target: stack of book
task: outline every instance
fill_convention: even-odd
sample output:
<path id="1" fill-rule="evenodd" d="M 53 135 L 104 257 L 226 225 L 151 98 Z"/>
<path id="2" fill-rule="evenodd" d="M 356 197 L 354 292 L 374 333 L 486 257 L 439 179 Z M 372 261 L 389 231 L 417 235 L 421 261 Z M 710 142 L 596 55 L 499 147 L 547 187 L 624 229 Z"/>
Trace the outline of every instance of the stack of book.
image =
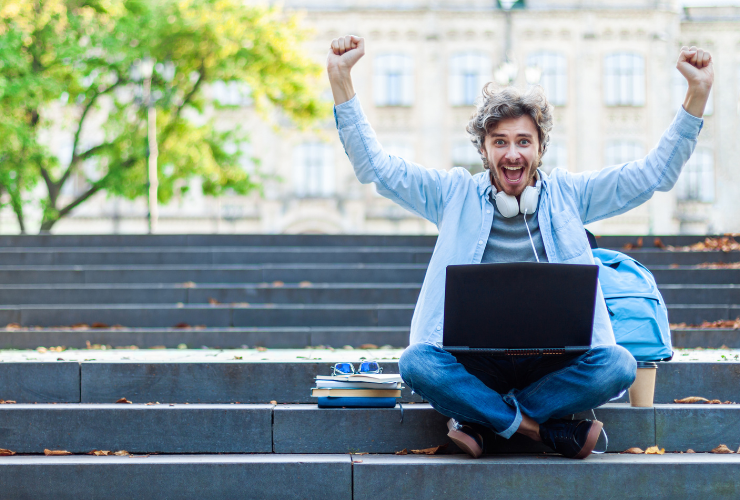
<path id="1" fill-rule="evenodd" d="M 340 407 L 362 407 L 393 408 L 396 404 L 396 398 L 401 398 L 402 380 L 399 374 L 372 374 L 362 373 L 356 374 L 325 376 L 320 375 L 316 376 L 316 387 L 312 389 L 312 396 L 318 398 L 318 404 L 319 408 Z"/>

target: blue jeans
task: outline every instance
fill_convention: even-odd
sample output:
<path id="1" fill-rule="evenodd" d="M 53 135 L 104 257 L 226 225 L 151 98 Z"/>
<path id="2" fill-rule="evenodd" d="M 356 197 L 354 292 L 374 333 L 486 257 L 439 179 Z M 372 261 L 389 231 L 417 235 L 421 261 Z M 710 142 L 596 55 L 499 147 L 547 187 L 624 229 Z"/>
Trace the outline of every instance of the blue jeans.
<path id="1" fill-rule="evenodd" d="M 399 361 L 399 371 L 404 381 L 411 389 L 429 402 L 437 411 L 460 422 L 478 424 L 492 429 L 501 436 L 508 439 L 516 432 L 522 422 L 522 414 L 529 416 L 538 423 L 598 407 L 630 387 L 636 375 L 636 361 L 626 349 L 618 345 L 595 347 L 581 355 L 539 356 L 496 358 L 483 355 L 453 355 L 434 345 L 419 343 L 407 347 Z"/>

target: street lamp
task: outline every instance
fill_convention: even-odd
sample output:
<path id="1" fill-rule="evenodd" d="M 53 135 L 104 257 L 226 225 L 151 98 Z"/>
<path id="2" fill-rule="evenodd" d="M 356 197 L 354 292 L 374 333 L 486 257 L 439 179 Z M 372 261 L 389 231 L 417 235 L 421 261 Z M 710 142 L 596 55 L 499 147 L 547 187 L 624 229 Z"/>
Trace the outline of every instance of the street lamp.
<path id="1" fill-rule="evenodd" d="M 152 77 L 155 63 L 153 59 L 149 58 L 144 58 L 140 64 L 140 70 L 143 80 L 144 104 L 147 108 L 147 134 L 148 142 L 147 146 L 148 172 L 148 230 L 151 235 L 157 231 L 158 217 L 158 201 L 157 197 L 158 189 L 158 179 L 157 166 L 158 152 L 156 132 L 156 109 L 151 90 Z"/>

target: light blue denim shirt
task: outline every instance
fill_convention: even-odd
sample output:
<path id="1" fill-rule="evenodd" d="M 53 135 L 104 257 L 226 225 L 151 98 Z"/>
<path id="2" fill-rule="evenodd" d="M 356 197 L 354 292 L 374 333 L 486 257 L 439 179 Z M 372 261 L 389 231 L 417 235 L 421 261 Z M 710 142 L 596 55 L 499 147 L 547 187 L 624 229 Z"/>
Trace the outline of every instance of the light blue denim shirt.
<path id="1" fill-rule="evenodd" d="M 403 207 L 435 224 L 440 231 L 415 309 L 411 325 L 410 343 L 424 343 L 437 344 L 442 342 L 446 266 L 451 265 L 480 263 L 492 224 L 493 210 L 489 195 L 491 188 L 488 171 L 473 175 L 463 168 L 454 168 L 448 171 L 428 169 L 387 153 L 383 150 L 356 97 L 335 107 L 334 114 L 341 141 L 360 182 L 376 184 L 377 192 Z M 541 169 L 542 187 L 538 212 L 538 221 L 549 263 L 595 264 L 584 229 L 585 224 L 621 214 L 649 200 L 654 191 L 668 191 L 674 186 L 682 168 L 694 150 L 704 120 L 691 116 L 682 108 L 655 148 L 643 159 L 594 171 L 573 174 L 562 169 L 554 169 L 548 177 Z M 592 342 L 592 346 L 616 344 L 602 293 L 598 288 Z"/>

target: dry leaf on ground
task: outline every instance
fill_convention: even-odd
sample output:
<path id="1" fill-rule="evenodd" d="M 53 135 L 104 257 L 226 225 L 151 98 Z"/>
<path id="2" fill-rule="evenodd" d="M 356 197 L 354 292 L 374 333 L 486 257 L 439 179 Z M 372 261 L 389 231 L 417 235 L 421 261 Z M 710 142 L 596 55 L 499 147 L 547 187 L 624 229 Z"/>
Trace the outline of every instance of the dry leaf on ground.
<path id="1" fill-rule="evenodd" d="M 276 400 L 272 400 L 271 399 L 270 404 L 276 405 L 277 403 L 277 401 Z"/>
<path id="2" fill-rule="evenodd" d="M 308 281 L 302 281 L 299 283 L 299 287 L 303 288 L 310 287 L 312 286 L 312 282 Z"/>
<path id="3" fill-rule="evenodd" d="M 375 344 L 369 343 L 365 343 L 367 344 L 361 344 L 359 347 L 359 349 L 378 349 L 378 346 Z"/>
<path id="4" fill-rule="evenodd" d="M 12 456 L 16 454 L 17 453 L 8 449 L 4 449 L 0 448 L 0 456 Z"/>
<path id="5" fill-rule="evenodd" d="M 405 447 L 403 450 L 395 452 L 395 455 L 407 455 L 408 453 L 408 451 Z"/>
<path id="6" fill-rule="evenodd" d="M 434 447 L 416 450 L 411 450 L 411 453 L 415 454 L 434 455 L 439 453 L 447 448 L 448 444 L 449 443 L 442 445 Z"/>
<path id="7" fill-rule="evenodd" d="M 255 349 L 259 352 L 263 352 L 269 350 L 265 347 L 261 346 L 256 346 Z"/>
<path id="8" fill-rule="evenodd" d="M 127 404 L 132 404 L 132 402 L 128 400 L 124 397 L 117 400 L 116 403 Z"/>
<path id="9" fill-rule="evenodd" d="M 663 448 L 659 449 L 658 446 L 650 446 L 645 452 L 645 454 L 657 454 L 661 455 L 665 454 L 665 449 Z"/>
<path id="10" fill-rule="evenodd" d="M 109 328 L 109 325 L 101 322 L 95 322 L 91 324 L 91 328 L 98 329 L 105 329 Z"/>
<path id="11" fill-rule="evenodd" d="M 16 401 L 14 400 L 1 400 L 0 398 L 0 404 L 16 404 Z"/>
<path id="12" fill-rule="evenodd" d="M 190 281 L 186 282 L 183 282 L 181 286 L 185 288 L 195 288 L 196 286 L 196 284 L 194 282 Z"/>
<path id="13" fill-rule="evenodd" d="M 642 448 L 637 447 L 633 447 L 623 451 L 622 454 L 643 454 L 646 452 L 641 449 Z"/>
<path id="14" fill-rule="evenodd" d="M 715 448 L 711 450 L 711 453 L 720 454 L 733 454 L 734 452 L 728 448 L 725 444 L 721 444 Z"/>
<path id="15" fill-rule="evenodd" d="M 89 452 L 88 455 L 103 456 L 107 456 L 111 454 L 111 452 L 107 450 L 93 450 Z"/>
<path id="16" fill-rule="evenodd" d="M 125 450 L 121 450 L 113 453 L 113 455 L 118 456 L 132 456 Z"/>
<path id="17" fill-rule="evenodd" d="M 68 451 L 64 450 L 53 450 L 45 449 L 43 453 L 47 456 L 69 455 L 73 454 L 72 453 Z"/>
<path id="18" fill-rule="evenodd" d="M 684 404 L 705 403 L 709 401 L 709 400 L 703 397 L 691 396 L 692 397 L 688 397 L 681 399 L 674 399 L 674 403 L 680 404 Z"/>
<path id="19" fill-rule="evenodd" d="M 687 449 L 686 453 L 689 454 L 695 454 L 696 452 L 692 449 L 688 448 L 690 449 Z"/>
<path id="20" fill-rule="evenodd" d="M 656 248 L 665 249 L 666 247 L 666 246 L 662 241 L 660 238 L 655 238 L 653 243 Z"/>
<path id="21" fill-rule="evenodd" d="M 272 284 L 273 287 L 280 287 L 284 286 L 284 282 L 280 281 L 273 281 Z"/>

